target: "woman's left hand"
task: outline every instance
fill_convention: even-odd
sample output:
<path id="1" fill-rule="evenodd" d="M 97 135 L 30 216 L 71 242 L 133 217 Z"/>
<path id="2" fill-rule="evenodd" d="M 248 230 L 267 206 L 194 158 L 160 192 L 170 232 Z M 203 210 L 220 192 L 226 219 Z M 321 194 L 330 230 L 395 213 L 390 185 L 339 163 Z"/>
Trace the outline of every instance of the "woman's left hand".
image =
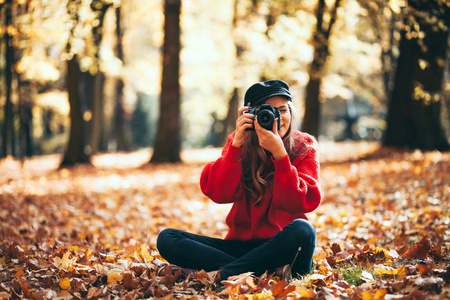
<path id="1" fill-rule="evenodd" d="M 283 143 L 283 141 L 278 132 L 277 127 L 277 119 L 274 120 L 272 131 L 264 129 L 258 122 L 256 117 L 254 124 L 255 129 L 258 136 L 259 144 L 261 147 L 272 153 L 274 159 L 277 160 L 283 158 L 287 153 Z"/>

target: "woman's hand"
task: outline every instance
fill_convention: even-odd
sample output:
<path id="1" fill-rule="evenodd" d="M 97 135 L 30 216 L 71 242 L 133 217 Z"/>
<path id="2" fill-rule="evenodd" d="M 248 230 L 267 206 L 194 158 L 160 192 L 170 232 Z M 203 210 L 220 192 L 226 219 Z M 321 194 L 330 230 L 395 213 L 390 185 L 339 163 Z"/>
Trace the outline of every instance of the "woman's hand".
<path id="1" fill-rule="evenodd" d="M 272 153 L 273 158 L 276 160 L 283 158 L 287 153 L 283 141 L 278 132 L 277 125 L 277 119 L 274 120 L 272 131 L 267 130 L 260 126 L 256 118 L 255 125 L 255 129 L 258 136 L 259 143 L 261 147 Z"/>
<path id="2" fill-rule="evenodd" d="M 238 110 L 238 116 L 239 116 L 236 122 L 236 127 L 234 139 L 232 143 L 233 146 L 240 147 L 242 146 L 246 137 L 248 133 L 246 130 L 248 128 L 252 128 L 254 123 L 255 115 L 252 114 L 244 113 L 245 111 L 249 110 L 249 106 L 244 106 Z"/>

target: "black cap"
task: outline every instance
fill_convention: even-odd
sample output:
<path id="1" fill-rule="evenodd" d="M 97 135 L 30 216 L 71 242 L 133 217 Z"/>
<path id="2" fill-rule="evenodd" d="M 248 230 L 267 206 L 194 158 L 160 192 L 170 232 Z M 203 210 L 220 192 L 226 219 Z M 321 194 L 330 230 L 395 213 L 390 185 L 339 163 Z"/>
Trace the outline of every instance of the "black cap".
<path id="1" fill-rule="evenodd" d="M 244 105 L 247 106 L 253 107 L 257 106 L 261 104 L 266 100 L 272 97 L 277 96 L 281 96 L 291 101 L 292 97 L 289 89 L 289 85 L 285 82 L 276 78 L 275 80 L 270 80 L 253 84 L 250 88 L 246 91 L 244 99 Z"/>

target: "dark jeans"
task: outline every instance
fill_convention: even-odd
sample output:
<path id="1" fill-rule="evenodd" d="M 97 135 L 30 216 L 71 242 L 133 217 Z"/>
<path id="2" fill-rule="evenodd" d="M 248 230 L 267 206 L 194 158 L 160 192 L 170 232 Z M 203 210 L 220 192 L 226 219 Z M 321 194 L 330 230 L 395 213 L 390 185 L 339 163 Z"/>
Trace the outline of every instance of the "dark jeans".
<path id="1" fill-rule="evenodd" d="M 247 272 L 253 272 L 259 276 L 267 270 L 273 273 L 278 267 L 292 264 L 300 246 L 301 249 L 292 267 L 292 276 L 303 275 L 309 272 L 312 267 L 312 259 L 315 248 L 316 234 L 314 227 L 307 221 L 302 219 L 297 219 L 291 223 L 269 240 L 252 240 L 248 241 L 226 240 L 197 235 L 174 229 L 165 229 L 158 235 L 157 247 L 162 257 L 171 263 L 184 268 L 208 271 L 221 270 L 221 278 L 225 279 L 229 276 L 236 275 Z"/>

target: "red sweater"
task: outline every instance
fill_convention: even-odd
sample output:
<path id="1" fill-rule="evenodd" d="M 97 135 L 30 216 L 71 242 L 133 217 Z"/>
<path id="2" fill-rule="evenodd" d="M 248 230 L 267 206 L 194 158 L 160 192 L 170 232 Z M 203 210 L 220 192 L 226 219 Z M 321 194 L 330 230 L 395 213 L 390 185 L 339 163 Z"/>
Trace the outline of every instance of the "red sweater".
<path id="1" fill-rule="evenodd" d="M 321 199 L 321 193 L 319 183 L 319 167 L 317 143 L 311 135 L 294 130 L 294 138 L 307 143 L 311 148 L 291 162 L 287 154 L 283 159 L 276 160 L 272 159 L 275 170 L 273 186 L 257 205 L 253 204 L 255 200 L 247 197 L 241 178 L 242 171 L 240 160 L 241 148 L 231 145 L 234 137 L 234 133 L 229 136 L 226 144 L 223 149 L 221 157 L 205 166 L 200 176 L 200 186 L 204 194 L 217 203 L 234 203 L 226 219 L 229 231 L 225 239 L 245 240 L 270 239 L 283 228 L 294 220 L 300 218 L 307 219 L 305 214 L 314 210 L 318 207 Z"/>

